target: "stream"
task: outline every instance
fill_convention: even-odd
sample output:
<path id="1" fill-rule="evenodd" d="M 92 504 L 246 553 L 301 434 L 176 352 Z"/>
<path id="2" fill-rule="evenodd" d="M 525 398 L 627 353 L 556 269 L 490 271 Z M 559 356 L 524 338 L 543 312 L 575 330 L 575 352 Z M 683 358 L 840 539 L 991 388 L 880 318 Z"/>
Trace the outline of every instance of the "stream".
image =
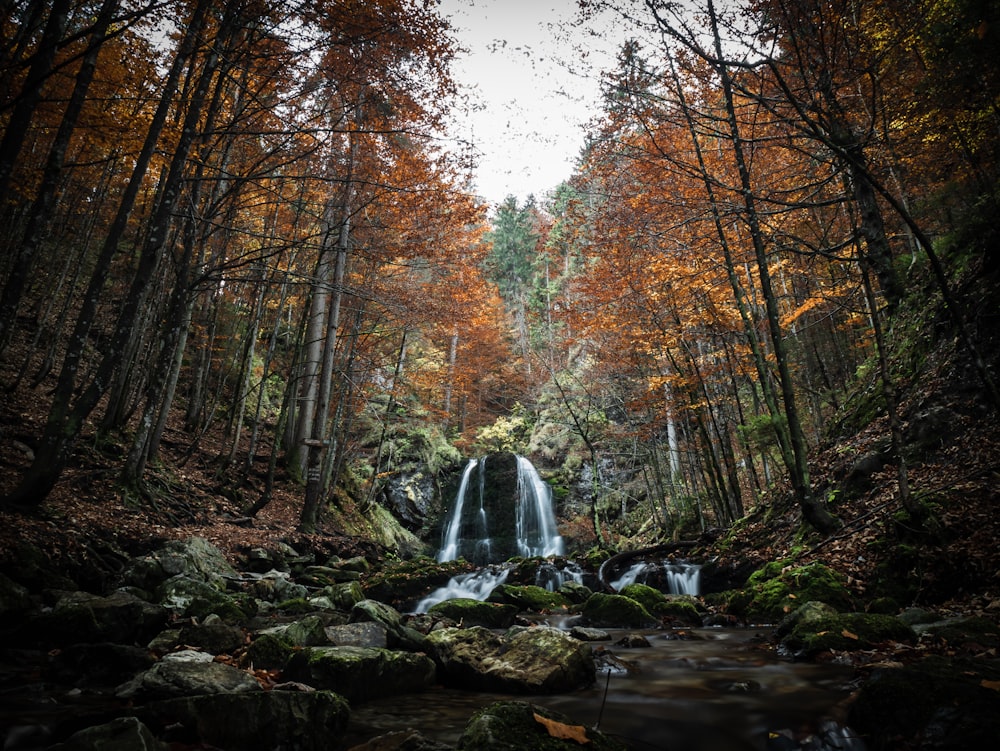
<path id="1" fill-rule="evenodd" d="M 848 696 L 853 672 L 850 668 L 791 661 L 778 657 L 768 643 L 769 629 L 696 628 L 680 630 L 635 631 L 609 630 L 612 641 L 594 643 L 595 653 L 608 652 L 632 665 L 630 671 L 599 669 L 597 683 L 589 689 L 563 695 L 531 697 L 476 693 L 444 688 L 367 703 L 353 709 L 347 737 L 340 748 L 345 750 L 378 735 L 411 728 L 419 730 L 425 737 L 455 745 L 467 721 L 476 710 L 498 700 L 525 699 L 564 713 L 575 723 L 597 728 L 625 743 L 631 751 L 682 749 L 689 751 L 789 750 L 794 749 L 863 751 L 863 744 L 830 719 L 838 716 L 837 705 Z M 624 634 L 645 634 L 650 647 L 626 648 L 614 645 Z"/>

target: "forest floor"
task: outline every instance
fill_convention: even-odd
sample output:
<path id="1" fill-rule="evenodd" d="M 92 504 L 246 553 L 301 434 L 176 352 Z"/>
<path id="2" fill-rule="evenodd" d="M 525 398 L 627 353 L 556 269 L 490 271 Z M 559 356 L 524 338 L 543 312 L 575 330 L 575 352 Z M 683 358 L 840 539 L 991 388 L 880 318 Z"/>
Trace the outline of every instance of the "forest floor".
<path id="1" fill-rule="evenodd" d="M 798 564 L 819 560 L 845 575 L 850 589 L 864 600 L 880 567 L 906 567 L 897 573 L 918 583 L 916 602 L 959 613 L 1000 617 L 1000 421 L 988 417 L 970 389 L 962 390 L 942 375 L 940 384 L 929 378 L 904 408 L 913 414 L 932 407 L 950 416 L 936 443 L 908 466 L 909 487 L 934 511 L 934 527 L 928 531 L 909 530 L 900 520 L 896 466 L 888 466 L 872 475 L 867 491 L 839 498 L 830 507 L 845 526 L 827 539 L 802 533 L 800 511 L 781 494 L 759 505 L 743 520 L 722 557 L 760 564 L 794 555 Z M 24 542 L 46 553 L 51 562 L 66 569 L 95 568 L 112 575 L 117 562 L 166 540 L 197 535 L 209 540 L 233 560 L 251 547 L 271 547 L 279 542 L 323 555 L 349 556 L 376 552 L 370 543 L 343 535 L 322 517 L 316 534 L 304 535 L 297 530 L 303 489 L 279 474 L 271 502 L 252 520 L 224 489 L 228 473 L 219 469 L 225 450 L 222 435 L 208 433 L 189 457 L 187 437 L 178 430 L 167 430 L 160 459 L 146 471 L 147 494 L 124 494 L 118 481 L 126 445 L 105 441 L 99 448 L 91 428 L 77 444 L 72 460 L 52 493 L 36 511 L 27 513 L 0 508 L 0 570 L 22 553 Z M 0 401 L 0 494 L 11 489 L 30 460 L 32 443 L 44 424 L 47 398 L 24 387 Z M 851 463 L 888 437 L 886 421 L 880 418 L 847 440 L 829 444 L 812 455 L 813 485 L 823 494 L 843 478 Z M 257 462 L 244 488 L 246 505 L 252 504 L 263 485 L 264 462 Z M 947 373 L 947 362 L 938 371 Z"/>

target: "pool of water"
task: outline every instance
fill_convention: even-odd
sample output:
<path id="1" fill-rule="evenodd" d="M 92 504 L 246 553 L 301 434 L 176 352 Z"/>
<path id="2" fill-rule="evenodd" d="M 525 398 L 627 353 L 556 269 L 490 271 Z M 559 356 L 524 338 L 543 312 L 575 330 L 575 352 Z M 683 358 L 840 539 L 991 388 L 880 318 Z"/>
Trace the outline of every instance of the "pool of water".
<path id="1" fill-rule="evenodd" d="M 698 628 L 679 631 L 627 632 L 643 634 L 651 646 L 627 648 L 614 645 L 626 632 L 612 631 L 612 641 L 593 644 L 601 663 L 618 664 L 618 669 L 601 668 L 594 687 L 564 695 L 531 697 L 473 693 L 441 688 L 423 693 L 391 698 L 354 707 L 344 749 L 390 731 L 415 728 L 426 737 L 455 745 L 471 713 L 499 699 L 521 698 L 562 712 L 576 722 L 618 737 L 632 750 L 679 749 L 686 751 L 735 751 L 801 747 L 807 738 L 818 748 L 816 735 L 825 722 L 842 719 L 840 706 L 850 693 L 851 668 L 796 662 L 780 658 L 771 647 L 767 630 Z M 857 751 L 864 746 L 859 742 L 846 741 L 841 747 Z M 784 742 L 788 738 L 796 739 L 794 746 Z"/>

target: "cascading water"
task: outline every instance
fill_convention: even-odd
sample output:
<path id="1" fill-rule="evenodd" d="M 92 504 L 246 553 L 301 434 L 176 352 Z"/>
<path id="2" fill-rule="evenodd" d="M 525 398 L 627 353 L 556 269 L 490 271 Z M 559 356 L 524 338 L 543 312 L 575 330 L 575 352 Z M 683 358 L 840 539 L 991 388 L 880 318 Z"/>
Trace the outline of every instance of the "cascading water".
<path id="1" fill-rule="evenodd" d="M 528 459 L 511 454 L 496 454 L 477 460 L 470 460 L 463 473 L 453 508 L 443 529 L 442 544 L 437 556 L 438 563 L 462 557 L 481 565 L 502 561 L 516 555 L 527 557 L 545 557 L 563 555 L 564 547 L 562 538 L 558 533 L 550 489 Z"/>
<path id="2" fill-rule="evenodd" d="M 564 554 L 563 538 L 558 534 L 552 503 L 551 488 L 542 480 L 534 466 L 524 457 L 518 455 L 518 496 L 517 519 L 517 542 L 520 555 L 527 557 L 548 557 Z"/>
<path id="3" fill-rule="evenodd" d="M 673 594 L 699 595 L 700 591 L 700 565 L 680 562 L 662 561 L 664 562 L 642 562 L 634 564 L 616 580 L 610 582 L 610 586 L 617 592 L 628 585 L 635 583 L 646 583 Z"/>

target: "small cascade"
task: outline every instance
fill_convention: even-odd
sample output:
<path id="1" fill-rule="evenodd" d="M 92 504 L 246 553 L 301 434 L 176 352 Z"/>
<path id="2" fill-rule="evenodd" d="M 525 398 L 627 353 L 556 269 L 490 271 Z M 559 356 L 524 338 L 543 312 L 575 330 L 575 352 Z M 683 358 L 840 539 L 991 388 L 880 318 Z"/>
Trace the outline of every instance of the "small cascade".
<path id="1" fill-rule="evenodd" d="M 551 489 L 541 478 L 532 463 L 522 456 L 517 456 L 518 476 L 517 539 L 519 554 L 524 557 L 548 557 L 564 554 L 563 538 L 558 534 L 552 503 Z"/>
<path id="2" fill-rule="evenodd" d="M 477 460 L 470 460 L 465 469 L 462 476 L 454 510 L 446 528 L 442 545 L 437 557 L 437 562 L 442 562 L 457 559 L 460 528 L 469 479 L 477 464 Z"/>
<path id="3" fill-rule="evenodd" d="M 699 595 L 700 589 L 700 566 L 696 564 L 665 561 L 661 562 L 642 562 L 634 564 L 616 580 L 609 583 L 616 592 L 632 583 L 642 583 L 673 594 Z"/>
<path id="4" fill-rule="evenodd" d="M 569 562 L 561 566 L 548 562 L 543 562 L 536 571 L 534 584 L 549 591 L 558 591 L 561 586 L 570 580 L 583 585 L 584 572 L 577 563 Z"/>
<path id="5" fill-rule="evenodd" d="M 510 571 L 509 567 L 490 567 L 451 578 L 446 585 L 435 590 L 417 604 L 415 608 L 415 613 L 425 613 L 435 604 L 448 600 L 460 598 L 473 599 L 483 601 L 487 599 L 494 588 L 505 582 Z"/>
<path id="6" fill-rule="evenodd" d="M 480 565 L 503 561 L 514 556 L 531 557 L 550 557 L 564 554 L 564 544 L 557 528 L 550 489 L 530 461 L 523 457 L 503 453 L 468 461 L 463 473 L 456 498 L 443 530 L 441 547 L 436 557 L 441 562 L 463 558 Z"/>

